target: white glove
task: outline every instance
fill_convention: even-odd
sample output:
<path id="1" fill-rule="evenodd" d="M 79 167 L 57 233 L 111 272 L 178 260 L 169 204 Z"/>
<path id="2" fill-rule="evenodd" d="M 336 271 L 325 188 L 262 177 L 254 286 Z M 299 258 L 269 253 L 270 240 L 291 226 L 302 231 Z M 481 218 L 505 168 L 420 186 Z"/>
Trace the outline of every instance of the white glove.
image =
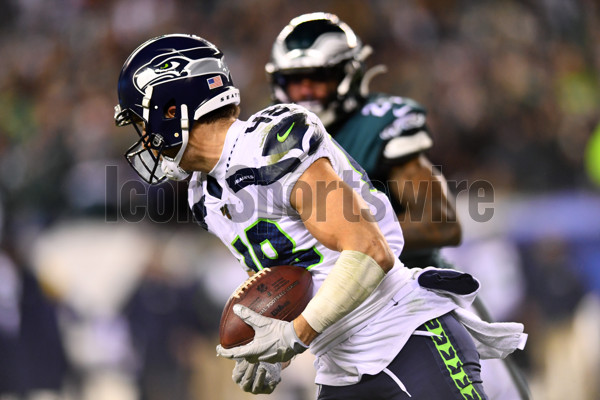
<path id="1" fill-rule="evenodd" d="M 292 323 L 271 318 L 265 317 L 237 303 L 233 308 L 234 313 L 254 329 L 255 333 L 253 341 L 245 345 L 236 347 L 229 349 L 225 349 L 219 344 L 216 349 L 219 356 L 234 359 L 243 358 L 252 363 L 256 363 L 260 361 L 271 363 L 282 362 L 290 360 L 297 354 L 304 352 L 308 347 L 297 336 Z"/>
<path id="2" fill-rule="evenodd" d="M 255 363 L 250 363 L 244 359 L 236 360 L 236 364 L 233 370 L 232 378 L 234 382 L 240 386 L 243 391 L 255 394 L 268 394 L 272 393 L 277 385 L 281 380 L 281 363 L 272 364 L 263 362 Z"/>

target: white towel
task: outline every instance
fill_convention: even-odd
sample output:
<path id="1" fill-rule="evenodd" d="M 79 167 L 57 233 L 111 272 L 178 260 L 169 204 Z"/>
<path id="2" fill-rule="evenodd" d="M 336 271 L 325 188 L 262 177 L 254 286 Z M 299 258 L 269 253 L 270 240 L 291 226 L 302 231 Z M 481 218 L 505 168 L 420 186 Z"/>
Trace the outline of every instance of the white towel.
<path id="1" fill-rule="evenodd" d="M 522 323 L 508 322 L 499 322 L 491 323 L 484 321 L 472 312 L 463 308 L 458 308 L 453 311 L 456 317 L 465 327 L 469 332 L 473 338 L 481 359 L 504 358 L 516 349 L 524 349 L 528 335 L 524 332 L 524 327 Z"/>

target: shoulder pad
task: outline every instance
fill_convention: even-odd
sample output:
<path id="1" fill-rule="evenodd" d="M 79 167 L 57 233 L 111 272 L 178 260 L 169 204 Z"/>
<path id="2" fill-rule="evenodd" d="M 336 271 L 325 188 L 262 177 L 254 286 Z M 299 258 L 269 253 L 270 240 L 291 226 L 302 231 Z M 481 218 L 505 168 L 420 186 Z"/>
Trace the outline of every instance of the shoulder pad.
<path id="1" fill-rule="evenodd" d="M 293 113 L 284 117 L 271 127 L 265 138 L 263 146 L 262 156 L 284 154 L 294 148 L 302 149 L 302 144 L 303 138 L 309 127 L 307 120 L 306 114 L 302 113 Z"/>
<path id="2" fill-rule="evenodd" d="M 427 150 L 432 147 L 433 142 L 427 131 L 421 130 L 409 136 L 400 136 L 394 137 L 386 143 L 383 152 L 383 158 L 391 160 L 401 158 Z"/>
<path id="3" fill-rule="evenodd" d="M 426 119 L 425 114 L 407 109 L 397 109 L 398 113 L 394 112 L 395 119 L 379 133 L 380 138 L 385 141 L 398 136 L 405 136 L 413 134 L 420 130 L 426 130 Z"/>
<path id="4" fill-rule="evenodd" d="M 299 106 L 288 104 L 282 104 L 265 109 L 251 117 L 246 133 L 257 132 L 256 140 L 260 142 L 258 149 L 261 153 L 261 157 L 254 157 L 255 162 L 240 169 L 226 178 L 229 186 L 235 193 L 249 185 L 269 185 L 297 169 L 303 161 L 316 152 L 325 137 L 325 131 L 316 116 L 304 108 Z"/>
<path id="5" fill-rule="evenodd" d="M 265 125 L 258 131 L 263 137 L 261 145 L 262 149 L 262 156 L 269 156 L 277 158 L 281 158 L 292 149 L 299 149 L 305 152 L 310 152 L 322 139 L 323 135 L 317 133 L 322 131 L 322 129 L 314 129 L 317 127 L 316 116 L 304 108 L 294 104 L 279 104 L 268 108 L 257 114 L 250 119 L 251 125 L 244 131 L 247 133 L 253 132 L 262 122 Z M 310 139 L 306 142 L 305 138 L 310 127 Z"/>
<path id="6" fill-rule="evenodd" d="M 363 115 L 368 115 L 379 116 L 385 120 L 386 125 L 379 133 L 380 140 L 387 141 L 396 137 L 413 135 L 421 131 L 427 131 L 426 122 L 426 112 L 424 108 L 414 101 L 410 99 L 396 96 L 377 95 L 369 99 L 369 101 L 362 110 Z"/>
<path id="7" fill-rule="evenodd" d="M 396 114 L 405 114 L 411 112 L 415 112 L 425 114 L 426 112 L 425 108 L 413 100 L 411 99 L 398 96 L 390 96 L 378 94 L 370 96 L 360 112 L 364 115 L 371 115 L 377 117 L 383 117 L 392 113 L 396 116 Z"/>

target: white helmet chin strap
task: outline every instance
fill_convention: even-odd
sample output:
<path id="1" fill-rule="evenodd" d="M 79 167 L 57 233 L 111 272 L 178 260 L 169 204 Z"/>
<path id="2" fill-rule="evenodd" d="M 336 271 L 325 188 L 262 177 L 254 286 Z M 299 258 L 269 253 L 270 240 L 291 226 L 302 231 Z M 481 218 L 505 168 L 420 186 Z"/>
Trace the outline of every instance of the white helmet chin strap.
<path id="1" fill-rule="evenodd" d="M 150 103 L 152 97 L 153 91 L 153 86 L 149 86 L 145 89 L 144 96 L 142 101 L 143 113 L 143 117 L 145 121 L 149 121 Z"/>
<path id="2" fill-rule="evenodd" d="M 162 155 L 160 167 L 163 172 L 169 179 L 176 180 L 185 180 L 190 174 L 183 169 L 179 165 L 188 143 L 189 137 L 189 127 L 188 110 L 187 105 L 183 104 L 181 106 L 181 127 L 182 143 L 178 152 L 174 158 L 172 158 Z"/>

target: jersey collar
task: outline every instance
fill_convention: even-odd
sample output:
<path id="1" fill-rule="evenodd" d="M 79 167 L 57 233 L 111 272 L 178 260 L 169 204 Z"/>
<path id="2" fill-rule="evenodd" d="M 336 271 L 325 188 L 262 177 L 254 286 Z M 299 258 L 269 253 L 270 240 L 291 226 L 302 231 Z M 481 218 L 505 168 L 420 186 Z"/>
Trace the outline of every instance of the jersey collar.
<path id="1" fill-rule="evenodd" d="M 218 161 L 211 171 L 207 173 L 219 181 L 223 181 L 225 179 L 226 173 L 230 166 L 231 155 L 234 149 L 238 139 L 246 122 L 238 119 L 232 124 L 228 130 L 220 157 Z"/>

